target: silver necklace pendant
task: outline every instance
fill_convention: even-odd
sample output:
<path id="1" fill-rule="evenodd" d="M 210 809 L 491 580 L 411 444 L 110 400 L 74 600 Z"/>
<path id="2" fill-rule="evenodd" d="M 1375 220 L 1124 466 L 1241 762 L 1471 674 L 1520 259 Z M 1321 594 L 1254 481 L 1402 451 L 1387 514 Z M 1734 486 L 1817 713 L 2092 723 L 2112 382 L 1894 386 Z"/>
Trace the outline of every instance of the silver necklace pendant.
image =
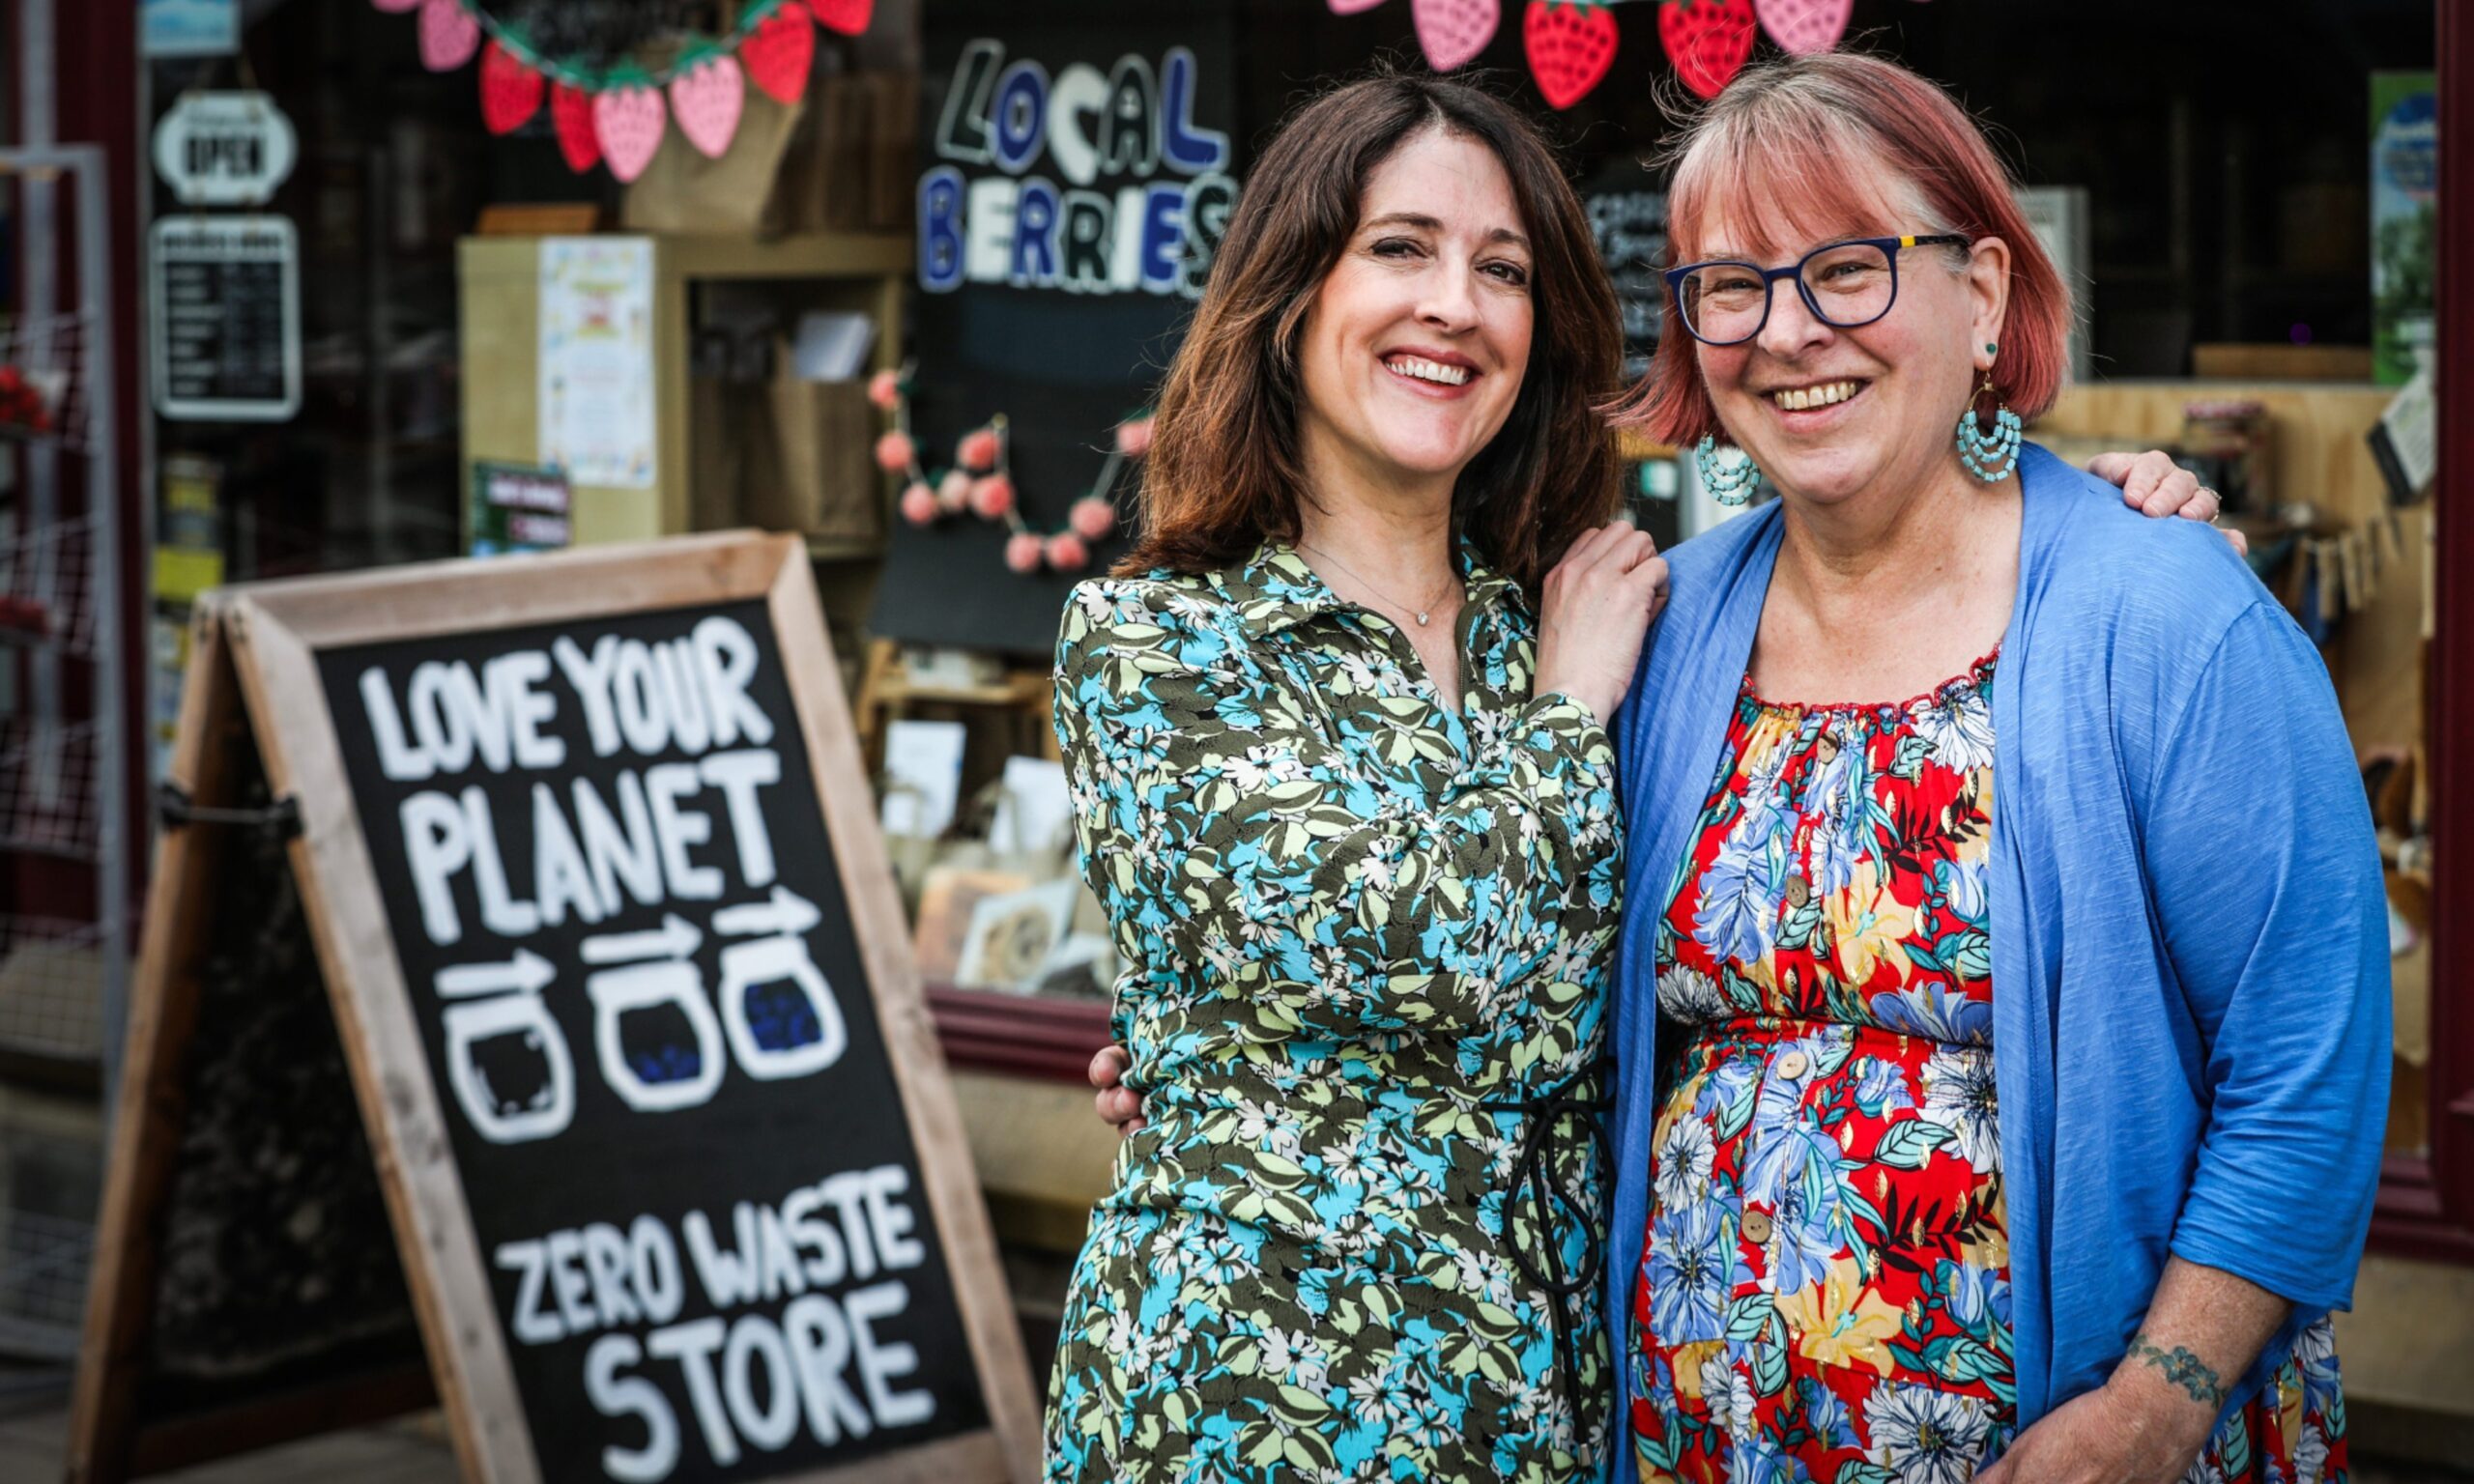
<path id="1" fill-rule="evenodd" d="M 1367 584 L 1350 568 L 1329 554 L 1300 541 L 1299 550 L 1325 556 L 1355 581 L 1374 591 L 1388 603 L 1395 601 L 1372 587 L 1372 584 Z M 1421 628 L 1429 626 L 1431 610 L 1424 611 L 1412 610 L 1417 623 Z"/>

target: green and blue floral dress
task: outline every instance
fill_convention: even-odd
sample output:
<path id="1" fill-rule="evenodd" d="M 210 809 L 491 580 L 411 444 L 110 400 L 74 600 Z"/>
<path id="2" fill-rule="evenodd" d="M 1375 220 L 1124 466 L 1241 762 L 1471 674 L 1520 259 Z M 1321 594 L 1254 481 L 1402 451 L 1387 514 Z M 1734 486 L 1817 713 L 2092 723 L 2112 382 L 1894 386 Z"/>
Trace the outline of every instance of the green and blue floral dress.
<path id="1" fill-rule="evenodd" d="M 1049 1398 L 1046 1475 L 1052 1482 L 1564 1480 L 1594 1475 L 1608 1454 L 1611 1372 L 1597 1290 L 1606 1173 L 1596 1128 L 1605 982 L 1623 870 L 1611 747 L 1596 717 L 1562 696 L 1532 697 L 1535 622 L 1515 585 L 1470 561 L 1458 632 L 1464 709 L 1448 709 L 1406 635 L 1387 617 L 1340 601 L 1293 551 L 1275 545 L 1218 574 L 1082 583 L 1068 603 L 1058 654 L 1055 708 L 1086 871 L 1131 970 L 1117 987 L 1114 1033 L 1130 1049 L 1149 1126 L 1125 1141 L 1071 1285 Z"/>

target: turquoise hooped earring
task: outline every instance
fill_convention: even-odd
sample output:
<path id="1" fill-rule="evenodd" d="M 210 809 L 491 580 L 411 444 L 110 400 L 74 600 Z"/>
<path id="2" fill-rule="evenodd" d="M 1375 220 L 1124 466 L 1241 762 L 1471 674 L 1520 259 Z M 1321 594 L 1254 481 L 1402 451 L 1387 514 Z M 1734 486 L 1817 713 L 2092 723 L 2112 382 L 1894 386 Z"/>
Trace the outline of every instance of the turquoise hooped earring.
<path id="1" fill-rule="evenodd" d="M 1733 507 L 1740 507 L 1748 502 L 1760 479 L 1760 471 L 1746 453 L 1734 462 L 1724 462 L 1718 456 L 1713 436 L 1705 435 L 1694 449 L 1694 460 L 1702 483 L 1719 503 Z"/>
<path id="2" fill-rule="evenodd" d="M 2022 440 L 2022 420 L 2004 403 L 1998 408 L 1991 430 L 1984 429 L 1971 399 L 1958 420 L 1955 442 L 1963 467 L 1979 481 L 1990 484 L 2007 477 L 2016 467 Z M 1988 366 L 1978 396 L 1995 390 Z M 1997 347 L 1990 343 L 1985 347 L 1988 355 L 1995 354 Z"/>

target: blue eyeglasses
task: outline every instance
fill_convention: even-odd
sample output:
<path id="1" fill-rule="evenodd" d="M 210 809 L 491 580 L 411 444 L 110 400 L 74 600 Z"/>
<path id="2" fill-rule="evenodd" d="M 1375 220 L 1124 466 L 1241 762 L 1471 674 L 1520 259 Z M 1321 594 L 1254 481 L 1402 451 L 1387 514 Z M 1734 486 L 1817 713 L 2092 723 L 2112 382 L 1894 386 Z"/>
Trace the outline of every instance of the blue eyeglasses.
<path id="1" fill-rule="evenodd" d="M 1806 306 L 1823 323 L 1841 328 L 1859 328 L 1882 319 L 1896 301 L 1898 253 L 1906 247 L 1931 245 L 1968 246 L 1971 240 L 1963 235 L 1942 234 L 1848 240 L 1820 246 L 1794 265 L 1771 269 L 1738 261 L 1710 261 L 1677 267 L 1664 274 L 1686 329 L 1705 345 L 1731 346 L 1749 340 L 1767 325 L 1774 283 L 1792 277 Z"/>

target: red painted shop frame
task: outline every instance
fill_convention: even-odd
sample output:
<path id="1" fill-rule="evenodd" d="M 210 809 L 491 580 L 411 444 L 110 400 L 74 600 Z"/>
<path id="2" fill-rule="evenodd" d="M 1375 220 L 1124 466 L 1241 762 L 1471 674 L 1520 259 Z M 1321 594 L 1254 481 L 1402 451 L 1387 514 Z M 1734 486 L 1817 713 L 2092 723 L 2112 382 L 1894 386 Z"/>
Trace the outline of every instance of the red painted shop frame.
<path id="1" fill-rule="evenodd" d="M 2474 8 L 2465 0 L 2436 0 L 2436 48 L 2440 128 L 2435 326 L 2438 449 L 2433 582 L 2434 632 L 2428 651 L 2427 716 L 2433 866 L 2428 1156 L 2392 1156 L 2386 1160 L 2372 1230 L 2373 1249 L 2401 1256 L 2474 1264 L 2474 594 L 2462 585 L 2474 576 Z"/>

